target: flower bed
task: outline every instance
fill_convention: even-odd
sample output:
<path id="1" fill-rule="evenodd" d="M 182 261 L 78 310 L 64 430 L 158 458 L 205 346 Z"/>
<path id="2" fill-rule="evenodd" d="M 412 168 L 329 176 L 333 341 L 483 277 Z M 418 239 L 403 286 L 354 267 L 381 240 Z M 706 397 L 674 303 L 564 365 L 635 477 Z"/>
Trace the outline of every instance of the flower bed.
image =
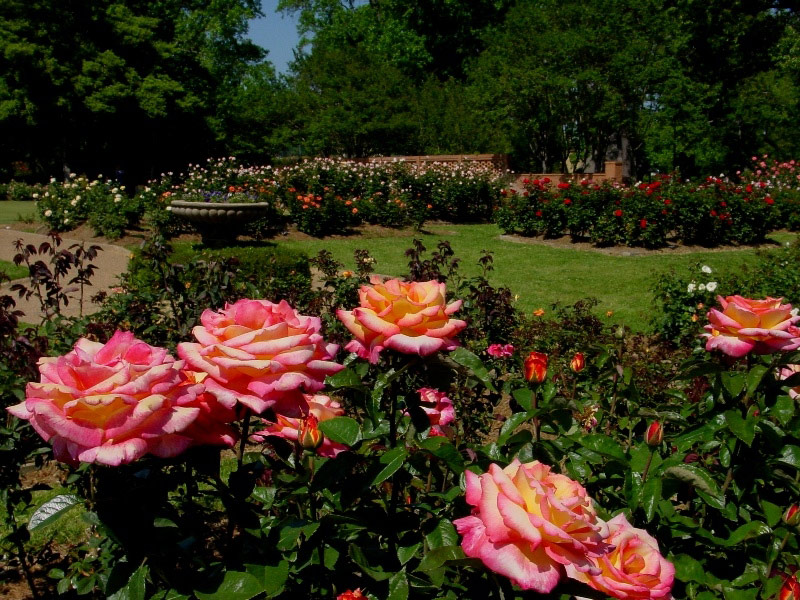
<path id="1" fill-rule="evenodd" d="M 305 314 L 285 301 L 233 297 L 243 291 L 209 267 L 180 282 L 187 303 L 207 292 L 207 308 L 191 331 L 155 321 L 135 334 L 105 329 L 102 320 L 67 333 L 81 338 L 35 363 L 36 354 L 59 338 L 3 336 L 4 401 L 11 415 L 0 446 L 8 536 L 3 546 L 36 586 L 24 535 L 56 524 L 74 506 L 83 505 L 90 533 L 50 575 L 59 591 L 102 597 L 209 598 L 529 598 L 533 595 L 630 598 L 719 598 L 790 597 L 798 585 L 800 468 L 799 315 L 779 298 L 722 297 L 703 314 L 703 346 L 666 347 L 654 339 L 605 328 L 583 305 L 528 317 L 514 313 L 506 290 L 494 290 L 484 276 L 468 281 L 452 278 L 452 254 L 444 244 L 430 260 L 419 245 L 411 252 L 413 281 L 371 277 L 369 257 L 359 254 L 356 272 L 343 272 L 324 255 L 316 260 L 330 283 L 310 305 L 318 314 Z M 23 516 L 32 492 L 19 481 L 20 465 L 52 451 L 65 465 L 68 490 Z M 182 308 L 151 301 L 151 311 L 176 319 Z M 713 274 L 701 269 L 693 284 L 707 290 Z M 155 338 L 178 342 L 175 353 L 152 342 Z M 0 327 L 16 325 L 8 303 Z M 155 266 L 151 271 L 169 283 L 174 274 Z"/>

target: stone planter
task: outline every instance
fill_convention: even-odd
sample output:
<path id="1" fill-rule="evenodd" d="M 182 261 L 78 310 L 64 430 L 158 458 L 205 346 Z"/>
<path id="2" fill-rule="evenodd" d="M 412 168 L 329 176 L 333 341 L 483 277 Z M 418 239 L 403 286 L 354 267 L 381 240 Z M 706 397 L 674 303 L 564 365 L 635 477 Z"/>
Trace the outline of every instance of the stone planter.
<path id="1" fill-rule="evenodd" d="M 243 226 L 268 216 L 274 213 L 274 209 L 271 203 L 224 203 L 196 202 L 175 200 L 170 203 L 168 210 L 174 214 L 192 223 L 201 234 L 204 245 L 214 245 L 235 240 L 242 232 Z"/>

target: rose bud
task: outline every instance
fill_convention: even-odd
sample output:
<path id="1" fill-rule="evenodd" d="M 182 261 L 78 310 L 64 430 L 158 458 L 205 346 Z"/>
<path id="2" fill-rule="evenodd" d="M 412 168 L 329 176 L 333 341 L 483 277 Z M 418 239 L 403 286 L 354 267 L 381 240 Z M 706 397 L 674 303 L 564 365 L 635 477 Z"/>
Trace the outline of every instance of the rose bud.
<path id="1" fill-rule="evenodd" d="M 789 506 L 783 515 L 783 521 L 788 525 L 793 526 L 797 526 L 800 522 L 800 506 L 796 503 Z"/>
<path id="2" fill-rule="evenodd" d="M 524 361 L 524 375 L 526 380 L 541 383 L 546 379 L 547 372 L 548 358 L 547 354 L 532 351 Z"/>
<path id="3" fill-rule="evenodd" d="M 583 353 L 577 352 L 573 357 L 570 363 L 571 369 L 576 373 L 581 372 L 585 367 L 585 358 Z"/>
<path id="4" fill-rule="evenodd" d="M 663 425 L 657 421 L 653 421 L 649 426 L 646 432 L 645 436 L 645 440 L 647 444 L 651 446 L 655 446 L 659 445 L 662 441 L 663 437 Z"/>
<path id="5" fill-rule="evenodd" d="M 324 436 L 318 428 L 318 421 L 316 416 L 309 414 L 302 422 L 298 430 L 298 442 L 304 449 L 311 450 L 315 450 L 321 446 L 324 440 Z"/>

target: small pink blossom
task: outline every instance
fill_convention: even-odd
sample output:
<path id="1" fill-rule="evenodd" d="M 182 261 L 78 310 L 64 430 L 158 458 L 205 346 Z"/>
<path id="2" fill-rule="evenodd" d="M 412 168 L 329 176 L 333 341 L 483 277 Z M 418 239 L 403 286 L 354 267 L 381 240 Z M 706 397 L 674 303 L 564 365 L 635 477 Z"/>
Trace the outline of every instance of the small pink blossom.
<path id="1" fill-rule="evenodd" d="M 514 351 L 514 346 L 511 344 L 490 344 L 487 349 L 487 353 L 491 356 L 497 358 L 501 358 L 505 357 L 512 356 Z"/>

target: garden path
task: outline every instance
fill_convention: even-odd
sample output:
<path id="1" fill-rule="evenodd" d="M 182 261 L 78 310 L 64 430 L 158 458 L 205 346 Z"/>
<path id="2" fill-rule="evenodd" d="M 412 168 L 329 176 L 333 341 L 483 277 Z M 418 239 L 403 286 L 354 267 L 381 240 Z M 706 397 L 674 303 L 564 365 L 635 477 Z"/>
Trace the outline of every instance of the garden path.
<path id="1" fill-rule="evenodd" d="M 130 250 L 117 245 L 91 242 L 87 242 L 85 246 L 96 245 L 102 249 L 93 263 L 97 269 L 84 293 L 83 314 L 90 314 L 99 310 L 99 305 L 91 302 L 90 297 L 101 291 L 106 291 L 119 284 L 118 277 L 126 271 L 131 254 Z M 12 229 L 0 229 L 0 260 L 12 261 L 16 253 L 15 242 L 20 239 L 26 244 L 33 244 L 38 248 L 41 243 L 51 241 L 47 235 L 25 232 Z M 32 297 L 28 300 L 18 298 L 16 293 L 8 292 L 9 287 L 17 282 L 29 285 L 27 278 L 0 285 L 0 294 L 11 294 L 17 303 L 16 308 L 26 313 L 21 320 L 25 322 L 35 324 L 40 322 L 44 316 L 36 298 Z M 75 290 L 68 295 L 73 298 L 62 312 L 66 316 L 79 316 L 81 308 L 78 296 L 79 292 Z M 61 248 L 66 249 L 81 241 L 63 236 Z"/>

